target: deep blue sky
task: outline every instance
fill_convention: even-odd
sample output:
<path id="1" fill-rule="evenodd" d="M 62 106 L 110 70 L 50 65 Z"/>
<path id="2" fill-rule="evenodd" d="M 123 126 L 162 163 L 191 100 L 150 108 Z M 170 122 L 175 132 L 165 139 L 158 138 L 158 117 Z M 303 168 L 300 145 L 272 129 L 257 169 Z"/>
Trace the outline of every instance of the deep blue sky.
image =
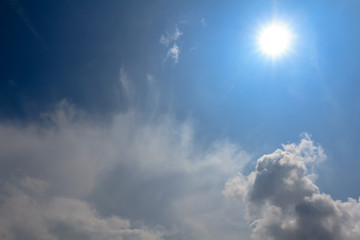
<path id="1" fill-rule="evenodd" d="M 273 151 L 283 143 L 297 142 L 301 133 L 306 132 L 312 135 L 313 140 L 323 147 L 328 158 L 318 168 L 319 177 L 317 182 L 322 192 L 330 193 L 335 199 L 358 198 L 360 191 L 356 183 L 360 182 L 360 150 L 358 146 L 360 142 L 360 2 L 351 0 L 339 1 L 168 1 L 161 0 L 149 1 L 38 1 L 2 0 L 0 4 L 0 80 L 0 116 L 3 122 L 41 122 L 41 113 L 51 111 L 58 102 L 64 99 L 91 115 L 106 119 L 117 113 L 135 109 L 144 114 L 145 118 L 158 114 L 171 114 L 176 121 L 191 120 L 194 127 L 195 141 L 203 147 L 219 139 L 227 139 L 238 144 L 255 157 L 245 169 L 253 168 L 257 157 Z M 256 44 L 256 37 L 260 28 L 274 18 L 289 24 L 297 37 L 290 53 L 274 61 L 259 53 Z M 176 43 L 180 51 L 177 61 L 166 52 Z M 178 30 L 181 34 L 167 45 L 161 43 L 161 36 L 170 38 Z M 132 89 L 130 94 L 120 82 L 124 75 Z M 148 80 L 153 79 L 156 83 L 154 92 L 149 91 Z M 148 99 L 158 97 L 153 102 Z"/>

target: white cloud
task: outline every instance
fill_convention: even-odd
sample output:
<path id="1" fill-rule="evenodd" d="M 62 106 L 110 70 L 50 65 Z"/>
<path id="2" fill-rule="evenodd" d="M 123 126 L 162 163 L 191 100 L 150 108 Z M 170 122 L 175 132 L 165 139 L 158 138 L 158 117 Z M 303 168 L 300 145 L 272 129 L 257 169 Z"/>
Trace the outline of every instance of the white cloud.
<path id="1" fill-rule="evenodd" d="M 309 135 L 305 135 L 299 145 L 292 144 L 283 145 L 283 149 L 278 149 L 274 153 L 266 155 L 258 159 L 256 169 L 247 176 L 240 175 L 228 181 L 224 192 L 228 196 L 242 199 L 247 207 L 247 217 L 253 227 L 252 239 L 275 239 L 279 240 L 292 239 L 333 239 L 354 240 L 360 238 L 360 202 L 350 198 L 345 202 L 333 200 L 330 195 L 320 193 L 319 188 L 314 184 L 313 166 L 325 158 L 322 147 L 314 145 Z"/>
<path id="2" fill-rule="evenodd" d="M 173 33 L 171 34 L 170 35 L 167 31 L 165 35 L 161 35 L 160 39 L 160 43 L 167 47 L 170 43 L 177 41 L 179 37 L 180 37 L 184 34 L 176 27 Z"/>
<path id="3" fill-rule="evenodd" d="M 173 47 L 170 48 L 167 53 L 167 58 L 171 57 L 174 61 L 176 63 L 177 63 L 179 58 L 180 50 L 177 44 L 175 42 L 173 46 Z"/>
<path id="4" fill-rule="evenodd" d="M 166 33 L 165 35 L 161 35 L 160 39 L 160 43 L 166 47 L 168 48 L 166 59 L 170 58 L 169 57 L 173 59 L 175 63 L 177 63 L 179 59 L 180 49 L 177 43 L 177 40 L 184 34 L 176 27 L 173 33 L 172 34 Z"/>
<path id="5" fill-rule="evenodd" d="M 175 239 L 216 239 L 220 237 L 237 240 L 239 231 L 246 225 L 235 226 L 240 212 L 233 211 L 234 204 L 223 196 L 222 189 L 229 175 L 246 164 L 250 157 L 247 153 L 228 141 L 219 141 L 205 148 L 198 146 L 194 140 L 193 129 L 189 121 L 179 123 L 169 114 L 148 117 L 136 110 L 116 114 L 109 120 L 104 121 L 89 115 L 64 100 L 58 104 L 54 111 L 43 115 L 42 122 L 24 124 L 0 123 L 0 136 L 1 182 L 17 182 L 6 187 L 1 186 L 0 217 L 1 233 L 7 235 L 2 239 L 21 239 L 21 234 L 33 235 L 37 239 L 57 239 L 56 236 L 75 236 L 92 239 L 156 239 L 165 233 Z M 163 230 L 158 231 L 158 225 L 163 226 Z M 246 236 L 249 232 L 243 231 L 241 235 Z M 144 222 L 138 228 L 137 221 Z"/>

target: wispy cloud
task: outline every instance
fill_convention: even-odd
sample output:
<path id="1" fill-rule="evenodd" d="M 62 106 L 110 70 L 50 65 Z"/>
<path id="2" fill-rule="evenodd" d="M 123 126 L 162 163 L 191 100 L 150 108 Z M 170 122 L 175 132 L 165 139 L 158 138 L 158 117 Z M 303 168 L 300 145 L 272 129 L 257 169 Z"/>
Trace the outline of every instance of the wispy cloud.
<path id="1" fill-rule="evenodd" d="M 241 169 L 249 159 L 249 155 L 239 147 L 225 140 L 216 142 L 206 148 L 198 146 L 194 140 L 194 131 L 190 121 L 177 122 L 168 114 L 147 119 L 140 111 L 132 110 L 114 115 L 111 121 L 102 121 L 89 115 L 64 100 L 51 112 L 43 115 L 43 122 L 21 125 L 0 122 L 0 138 L 1 180 L 4 184 L 0 188 L 1 197 L 0 208 L 0 235 L 7 239 L 20 239 L 21 234 L 40 239 L 70 238 L 75 239 L 161 239 L 171 235 L 173 239 L 216 239 L 220 237 L 237 240 L 239 229 L 235 228 L 229 232 L 228 225 L 238 218 L 238 212 L 232 211 L 232 204 L 222 195 L 222 189 L 228 177 L 237 169 Z"/>
<path id="2" fill-rule="evenodd" d="M 170 35 L 167 31 L 165 35 L 161 35 L 160 39 L 160 43 L 164 45 L 164 46 L 168 46 L 169 44 L 178 40 L 178 38 L 182 36 L 184 34 L 176 27 L 174 31 Z"/>
<path id="3" fill-rule="evenodd" d="M 177 43 L 177 40 L 184 34 L 176 27 L 173 33 L 169 34 L 168 32 L 160 37 L 160 43 L 166 47 L 168 48 L 166 59 L 171 58 L 173 59 L 175 63 L 177 63 L 179 59 L 180 49 Z"/>
<path id="4" fill-rule="evenodd" d="M 134 98 L 135 98 L 135 94 L 134 87 L 124 67 L 122 66 L 121 65 L 119 76 L 119 80 L 120 86 L 124 95 L 125 95 L 125 99 L 127 100 L 129 105 L 133 104 Z"/>
<path id="5" fill-rule="evenodd" d="M 203 16 L 203 19 L 202 17 L 200 21 L 203 26 L 204 27 L 208 26 L 207 25 L 205 18 Z"/>
<path id="6" fill-rule="evenodd" d="M 283 145 L 283 149 L 278 149 L 274 153 L 266 155 L 258 159 L 256 169 L 247 176 L 239 175 L 226 183 L 225 194 L 230 197 L 240 198 L 247 206 L 248 218 L 253 228 L 252 239 L 275 239 L 279 240 L 292 239 L 333 239 L 354 240 L 360 238 L 360 204 L 357 200 L 349 198 L 346 202 L 332 200 L 331 195 L 321 193 L 314 182 L 313 166 L 326 158 L 322 148 L 314 143 L 307 134 L 298 145 L 294 144 Z"/>
<path id="7" fill-rule="evenodd" d="M 25 24 L 27 27 L 32 33 L 32 34 L 42 42 L 44 42 L 43 38 L 41 36 L 35 28 L 32 22 L 27 15 L 25 10 L 17 0 L 5 0 L 12 9 L 17 13 L 20 18 Z"/>
<path id="8" fill-rule="evenodd" d="M 171 57 L 174 61 L 176 63 L 177 63 L 179 58 L 180 50 L 177 44 L 175 42 L 174 45 L 168 50 L 167 54 L 167 58 Z"/>

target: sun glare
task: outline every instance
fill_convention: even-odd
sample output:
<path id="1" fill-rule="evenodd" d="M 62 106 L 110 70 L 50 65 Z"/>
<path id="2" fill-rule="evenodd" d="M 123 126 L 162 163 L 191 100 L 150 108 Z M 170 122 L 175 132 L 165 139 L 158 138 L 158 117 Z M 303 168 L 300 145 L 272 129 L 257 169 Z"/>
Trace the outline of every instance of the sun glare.
<path id="1" fill-rule="evenodd" d="M 262 29 L 258 37 L 258 44 L 260 49 L 264 54 L 269 56 L 273 58 L 276 58 L 285 54 L 290 48 L 293 37 L 291 32 L 287 25 L 277 22 L 273 22 Z"/>

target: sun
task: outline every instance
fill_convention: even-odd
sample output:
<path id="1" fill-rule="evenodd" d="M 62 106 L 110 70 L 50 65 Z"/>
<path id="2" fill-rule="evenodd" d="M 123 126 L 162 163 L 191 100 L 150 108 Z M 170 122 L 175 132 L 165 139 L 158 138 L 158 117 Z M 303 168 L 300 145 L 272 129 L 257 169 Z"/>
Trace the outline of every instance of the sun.
<path id="1" fill-rule="evenodd" d="M 285 54 L 289 51 L 293 40 L 293 35 L 290 29 L 286 24 L 279 22 L 274 21 L 263 28 L 260 32 L 258 36 L 258 44 L 260 51 L 266 55 L 271 57 L 276 58 Z"/>

